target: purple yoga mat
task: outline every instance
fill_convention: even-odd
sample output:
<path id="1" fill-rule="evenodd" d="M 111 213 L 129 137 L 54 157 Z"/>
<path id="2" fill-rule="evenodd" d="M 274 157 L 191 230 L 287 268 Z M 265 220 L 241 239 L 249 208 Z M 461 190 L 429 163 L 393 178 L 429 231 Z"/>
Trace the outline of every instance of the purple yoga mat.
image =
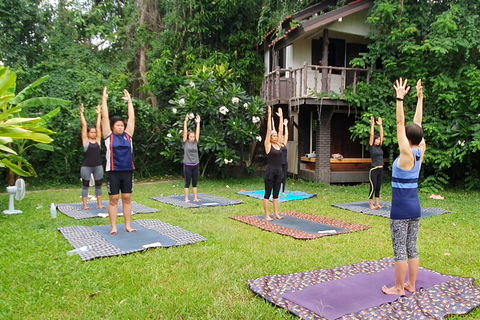
<path id="1" fill-rule="evenodd" d="M 381 289 L 383 285 L 390 287 L 394 286 L 395 282 L 395 268 L 388 268 L 387 270 L 372 274 L 359 273 L 346 278 L 319 283 L 296 292 L 289 292 L 282 294 L 282 297 L 302 306 L 323 317 L 329 319 L 335 319 L 346 314 L 357 312 L 372 307 L 397 300 L 401 296 L 397 295 L 387 295 L 383 293 Z M 417 289 L 430 287 L 434 285 L 454 280 L 454 278 L 428 271 L 420 268 L 416 285 Z M 412 295 L 407 292 L 407 296 Z"/>

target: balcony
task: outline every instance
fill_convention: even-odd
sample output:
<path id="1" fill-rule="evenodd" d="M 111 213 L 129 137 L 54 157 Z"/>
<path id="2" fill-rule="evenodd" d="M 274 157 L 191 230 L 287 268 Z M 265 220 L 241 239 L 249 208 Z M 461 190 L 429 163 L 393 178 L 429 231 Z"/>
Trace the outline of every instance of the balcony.
<path id="1" fill-rule="evenodd" d="M 269 105 L 286 104 L 299 99 L 315 99 L 321 93 L 325 95 L 324 98 L 331 99 L 344 99 L 344 91 L 347 86 L 352 85 L 354 93 L 356 93 L 357 85 L 360 81 L 370 83 L 370 69 L 339 67 L 312 65 L 305 64 L 300 68 L 295 68 L 284 69 L 278 68 L 265 76 L 262 86 L 260 97 L 266 100 Z"/>

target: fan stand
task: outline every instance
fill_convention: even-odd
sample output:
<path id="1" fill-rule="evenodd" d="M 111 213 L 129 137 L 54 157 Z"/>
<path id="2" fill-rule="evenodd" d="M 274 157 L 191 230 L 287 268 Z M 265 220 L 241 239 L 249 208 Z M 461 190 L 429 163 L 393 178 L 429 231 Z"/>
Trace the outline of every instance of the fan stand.
<path id="1" fill-rule="evenodd" d="M 2 212 L 5 214 L 16 214 L 23 213 L 21 212 L 23 211 L 14 209 L 14 197 L 17 192 L 18 188 L 15 186 L 10 186 L 6 188 L 8 193 L 10 194 L 9 201 L 9 209 Z"/>

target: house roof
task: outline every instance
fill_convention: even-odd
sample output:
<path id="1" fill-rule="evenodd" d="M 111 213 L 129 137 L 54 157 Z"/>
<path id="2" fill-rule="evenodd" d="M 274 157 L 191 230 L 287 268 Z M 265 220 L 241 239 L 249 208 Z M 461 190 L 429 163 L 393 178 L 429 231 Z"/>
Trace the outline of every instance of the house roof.
<path id="1" fill-rule="evenodd" d="M 270 47 L 274 46 L 277 51 L 291 44 L 295 41 L 308 35 L 318 31 L 318 29 L 324 28 L 330 24 L 336 22 L 339 18 L 343 18 L 363 10 L 371 8 L 374 4 L 374 0 L 356 0 L 342 7 L 322 14 L 322 12 L 327 10 L 329 6 L 335 5 L 338 1 L 330 0 L 324 0 L 323 2 L 307 8 L 298 13 L 288 16 L 282 23 L 282 27 L 287 30 L 283 36 L 273 40 L 268 46 Z M 290 28 L 290 23 L 295 20 L 305 20 L 315 15 L 319 13 L 318 17 L 308 20 L 296 26 Z M 268 33 L 264 38 L 265 40 L 272 35 L 277 28 L 275 28 Z"/>

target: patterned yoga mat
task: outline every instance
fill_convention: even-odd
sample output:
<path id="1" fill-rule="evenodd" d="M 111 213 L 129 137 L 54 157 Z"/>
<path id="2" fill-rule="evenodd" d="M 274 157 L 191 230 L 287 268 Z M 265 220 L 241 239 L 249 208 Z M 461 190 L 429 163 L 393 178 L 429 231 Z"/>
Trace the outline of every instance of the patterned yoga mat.
<path id="1" fill-rule="evenodd" d="M 348 210 L 359 213 L 374 215 L 383 217 L 390 218 L 391 202 L 380 201 L 381 206 L 382 204 L 385 208 L 374 210 L 370 209 L 369 201 L 361 201 L 357 202 L 338 204 L 332 204 L 332 206 Z M 424 218 L 435 216 L 450 212 L 452 211 L 445 210 L 440 208 L 436 208 L 422 207 L 421 212 L 421 217 Z"/>
<path id="2" fill-rule="evenodd" d="M 306 199 L 310 198 L 315 197 L 318 195 L 316 194 L 311 194 L 299 191 L 294 191 L 286 190 L 285 192 L 286 196 L 279 196 L 279 202 L 285 202 L 289 201 Z M 265 190 L 256 190 L 254 191 L 240 191 L 236 193 L 244 195 L 251 197 L 263 200 L 264 196 Z M 269 201 L 273 201 L 273 199 L 271 195 Z"/>
<path id="3" fill-rule="evenodd" d="M 242 216 L 236 216 L 231 218 L 257 227 L 261 229 L 293 237 L 293 238 L 306 240 L 339 234 L 354 232 L 371 228 L 370 226 L 341 221 L 324 217 L 302 213 L 294 211 L 286 211 L 279 214 L 285 218 L 281 220 L 275 219 L 272 221 L 266 221 L 264 215 Z"/>
<path id="4" fill-rule="evenodd" d="M 105 200 L 101 203 L 107 208 L 103 209 L 98 209 L 96 201 L 88 201 L 87 204 L 90 209 L 88 210 L 83 210 L 83 202 L 64 204 L 57 204 L 57 210 L 72 218 L 77 219 L 81 219 L 99 217 L 103 218 L 108 217 L 108 209 L 109 201 Z M 150 213 L 159 212 L 159 209 L 151 208 L 141 204 L 139 204 L 132 200 L 132 214 L 143 213 Z M 122 208 L 123 208 L 121 199 L 118 203 L 118 216 L 123 216 Z"/>
<path id="5" fill-rule="evenodd" d="M 76 249 L 82 248 L 86 249 L 78 252 L 83 261 L 87 261 L 95 258 L 122 255 L 144 250 L 154 247 L 166 247 L 190 244 L 207 240 L 202 236 L 185 230 L 177 226 L 174 226 L 156 219 L 141 219 L 132 222 L 132 227 L 137 229 L 137 232 L 131 233 L 125 232 L 125 224 L 117 224 L 118 231 L 118 235 L 110 235 L 111 226 L 107 225 L 88 227 L 84 226 L 62 227 L 58 229 L 62 234 L 72 245 Z"/>
<path id="6" fill-rule="evenodd" d="M 385 258 L 377 261 L 366 261 L 355 264 L 329 269 L 323 269 L 292 274 L 266 276 L 248 281 L 251 290 L 267 300 L 278 306 L 286 309 L 303 319 L 315 320 L 324 319 L 367 319 L 371 320 L 386 319 L 444 319 L 446 315 L 455 314 L 465 314 L 480 305 L 480 288 L 474 284 L 475 279 L 452 276 L 446 276 L 432 270 L 421 268 L 418 277 L 416 293 L 404 296 L 394 295 L 386 295 L 381 292 L 381 283 L 391 287 L 394 282 L 394 260 L 390 258 Z"/>
<path id="7" fill-rule="evenodd" d="M 193 195 L 190 194 L 189 197 L 190 202 L 185 202 L 185 195 L 174 195 L 166 197 L 162 195 L 157 197 L 153 197 L 151 198 L 160 202 L 169 204 L 185 208 L 211 207 L 214 206 L 224 206 L 240 204 L 245 202 L 238 200 L 232 200 L 222 197 L 212 195 L 205 193 L 198 193 L 197 196 L 200 202 L 193 202 Z"/>

